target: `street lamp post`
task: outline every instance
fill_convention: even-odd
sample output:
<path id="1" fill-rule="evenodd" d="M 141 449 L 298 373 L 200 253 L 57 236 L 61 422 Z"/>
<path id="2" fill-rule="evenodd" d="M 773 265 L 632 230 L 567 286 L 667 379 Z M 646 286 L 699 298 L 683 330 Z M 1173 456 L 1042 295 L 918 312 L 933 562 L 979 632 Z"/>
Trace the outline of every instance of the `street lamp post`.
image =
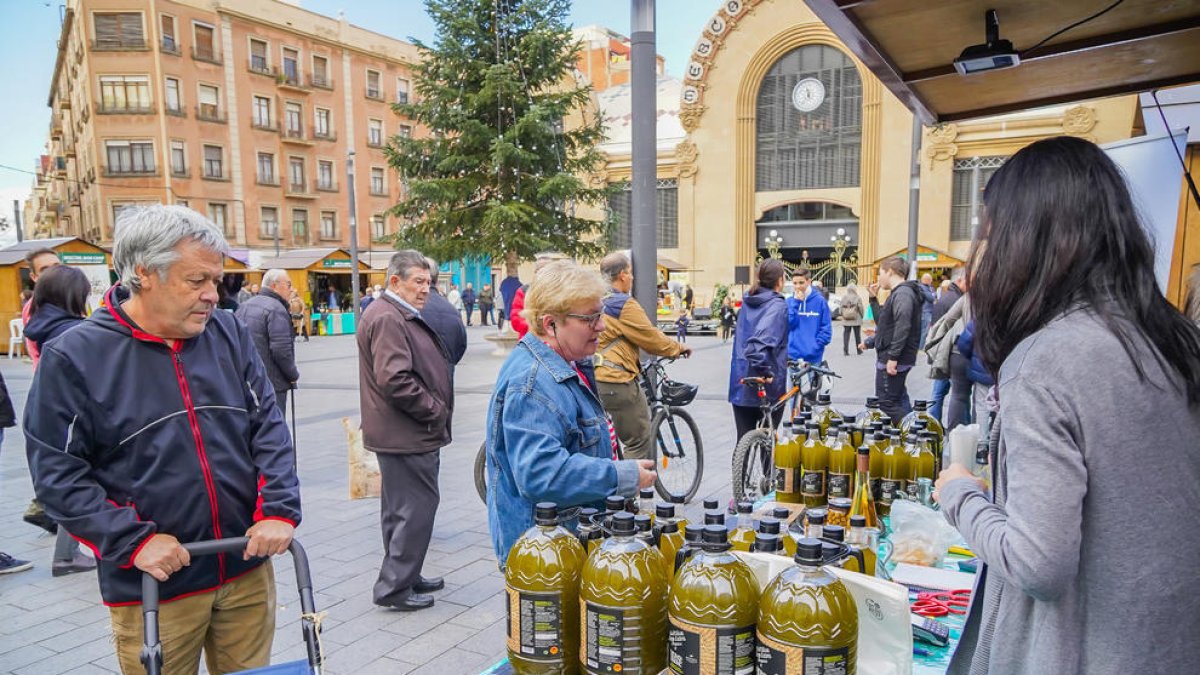
<path id="1" fill-rule="evenodd" d="M 846 252 L 853 238 L 845 232 L 845 228 L 838 228 L 835 234 L 830 237 L 833 250 L 830 260 L 827 264 L 829 268 L 835 275 L 835 287 L 842 286 L 846 270 L 854 261 L 853 254 L 847 259 Z"/>
<path id="2" fill-rule="evenodd" d="M 777 259 L 782 259 L 781 247 L 783 242 L 783 237 L 779 235 L 777 230 L 770 230 L 768 235 L 763 239 L 768 252 L 769 257 Z"/>

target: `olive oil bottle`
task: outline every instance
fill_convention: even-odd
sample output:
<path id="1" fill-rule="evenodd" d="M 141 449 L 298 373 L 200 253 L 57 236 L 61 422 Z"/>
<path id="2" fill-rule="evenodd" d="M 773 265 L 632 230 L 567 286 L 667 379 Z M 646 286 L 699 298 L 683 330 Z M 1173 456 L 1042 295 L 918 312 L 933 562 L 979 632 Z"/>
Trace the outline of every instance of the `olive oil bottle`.
<path id="1" fill-rule="evenodd" d="M 873 432 L 869 445 L 869 468 L 871 480 L 871 487 L 874 498 L 877 502 L 880 495 L 880 483 L 883 475 L 884 449 L 887 444 L 887 437 L 880 423 L 880 428 Z"/>
<path id="2" fill-rule="evenodd" d="M 742 501 L 737 503 L 737 523 L 734 529 L 729 533 L 728 540 L 734 550 L 747 551 L 751 550 L 755 537 L 752 515 L 753 509 L 753 503 L 749 501 Z"/>
<path id="3" fill-rule="evenodd" d="M 576 536 L 589 555 L 598 545 L 598 540 L 602 537 L 599 526 L 596 522 L 600 513 L 596 508 L 590 507 L 584 507 L 579 512 Z M 593 535 L 596 535 L 596 543 L 592 545 Z"/>
<path id="4" fill-rule="evenodd" d="M 907 456 L 899 443 L 899 433 L 896 429 L 889 433 L 888 443 L 883 450 L 883 464 L 879 498 L 877 502 L 877 508 L 881 516 L 889 515 L 892 502 L 903 497 L 903 486 L 907 476 L 908 467 Z"/>
<path id="5" fill-rule="evenodd" d="M 676 553 L 674 565 L 674 571 L 677 573 L 680 568 L 686 563 L 699 547 L 704 526 L 693 523 L 687 525 L 684 532 L 684 544 Z"/>
<path id="6" fill-rule="evenodd" d="M 917 479 L 926 478 L 931 480 L 935 479 L 935 460 L 931 447 L 931 440 L 934 435 L 932 431 L 922 431 L 917 433 L 914 441 L 905 448 L 908 464 L 908 470 L 905 483 L 905 492 L 908 499 L 915 501 L 920 501 L 920 492 Z"/>
<path id="7" fill-rule="evenodd" d="M 704 524 L 725 524 L 725 519 L 726 515 L 725 511 L 721 506 L 720 501 L 716 499 L 706 499 L 703 501 L 704 513 Z"/>
<path id="8" fill-rule="evenodd" d="M 636 537 L 652 547 L 657 548 L 657 538 L 655 534 L 651 517 L 648 515 L 639 513 L 635 517 L 635 521 Z"/>
<path id="9" fill-rule="evenodd" d="M 851 528 L 847 536 L 847 542 L 861 551 L 864 559 L 864 573 L 875 577 L 878 560 L 877 550 L 878 546 L 878 529 L 867 528 L 865 516 L 859 515 L 850 515 Z"/>
<path id="10" fill-rule="evenodd" d="M 790 557 L 794 555 L 795 545 L 795 540 L 784 529 L 785 522 L 773 517 L 763 517 L 758 524 L 758 531 L 756 534 L 756 542 L 763 534 L 775 535 L 778 539 L 783 553 Z"/>
<path id="11" fill-rule="evenodd" d="M 612 535 L 583 566 L 579 597 L 582 626 L 579 659 L 583 671 L 590 674 L 627 673 L 656 674 L 665 667 L 667 581 L 660 552 L 637 538 L 633 514 L 621 511 L 611 518 Z"/>
<path id="12" fill-rule="evenodd" d="M 869 396 L 866 400 L 866 408 L 855 416 L 852 437 L 852 442 L 854 447 L 858 447 L 869 439 L 869 434 L 872 423 L 879 420 L 883 415 L 878 403 L 878 398 Z"/>
<path id="13" fill-rule="evenodd" d="M 639 490 L 637 514 L 647 515 L 653 521 L 655 513 L 654 492 L 653 488 L 648 488 Z"/>
<path id="14" fill-rule="evenodd" d="M 755 629 L 759 600 L 758 585 L 751 568 L 731 553 L 726 530 L 718 526 L 709 526 L 703 531 L 701 549 L 680 571 L 671 589 L 668 604 L 668 673 L 675 675 L 735 675 L 752 672 L 755 665 Z"/>
<path id="15" fill-rule="evenodd" d="M 784 546 L 789 556 L 794 556 L 796 539 L 791 532 L 790 525 L 792 521 L 792 512 L 790 508 L 777 506 L 773 509 L 772 514 L 775 519 L 779 520 L 780 526 L 780 535 Z"/>
<path id="16" fill-rule="evenodd" d="M 667 519 L 676 522 L 681 536 L 687 524 L 687 520 L 678 514 L 677 507 L 674 503 L 663 504 L 661 503 L 656 505 L 655 510 L 655 524 L 662 525 Z"/>
<path id="17" fill-rule="evenodd" d="M 836 419 L 841 419 L 841 415 L 832 407 L 829 394 L 819 394 L 815 405 L 812 412 L 812 421 L 819 423 L 822 438 L 827 434 L 830 423 Z"/>
<path id="18" fill-rule="evenodd" d="M 872 478 L 870 471 L 870 449 L 865 445 L 859 447 L 857 451 L 857 462 L 850 517 L 852 525 L 856 516 L 864 519 L 864 527 L 880 527 L 875 498 L 871 488 Z"/>
<path id="19" fill-rule="evenodd" d="M 802 470 L 801 481 L 802 502 L 809 508 L 823 506 L 826 502 L 826 477 L 829 449 L 822 440 L 820 425 L 814 421 L 807 424 L 807 439 L 801 449 Z"/>
<path id="20" fill-rule="evenodd" d="M 827 495 L 828 499 L 852 497 L 853 482 L 856 460 L 854 446 L 851 445 L 848 424 L 832 424 L 831 429 L 837 429 L 836 435 L 831 431 L 828 439 L 829 449 L 828 462 Z"/>
<path id="21" fill-rule="evenodd" d="M 934 457 L 935 463 L 935 475 L 942 470 L 943 449 L 945 434 L 945 429 L 937 418 L 928 411 L 929 401 L 914 401 L 914 410 L 905 417 L 906 422 L 911 417 L 915 420 L 925 421 L 925 429 L 933 434 L 930 440 L 930 450 Z M 902 423 L 902 431 L 905 424 Z"/>
<path id="22" fill-rule="evenodd" d="M 800 503 L 802 499 L 800 487 L 800 469 L 801 463 L 800 446 L 793 432 L 793 425 L 784 421 L 780 426 L 776 441 L 774 457 L 775 473 L 775 499 L 780 502 L 787 503 Z"/>
<path id="23" fill-rule="evenodd" d="M 659 535 L 658 546 L 663 558 L 664 568 L 669 584 L 675 578 L 675 562 L 677 554 L 684 544 L 684 534 L 679 531 L 678 522 L 668 521 L 657 527 Z"/>
<path id="24" fill-rule="evenodd" d="M 751 551 L 783 556 L 787 556 L 780 535 L 776 534 L 760 532 L 757 536 Z"/>
<path id="25" fill-rule="evenodd" d="M 762 675 L 825 674 L 856 675 L 858 616 L 854 599 L 840 580 L 822 567 L 822 542 L 808 538 L 800 540 L 795 558 L 796 565 L 779 574 L 761 594 L 757 627 L 757 672 Z"/>
<path id="26" fill-rule="evenodd" d="M 507 613 L 507 650 L 514 672 L 521 674 L 561 674 L 577 672 L 580 616 L 577 611 L 581 573 L 587 555 L 576 537 L 558 523 L 558 514 L 556 504 L 543 502 L 535 506 L 535 526 L 526 531 L 511 547 L 505 570 Z"/>
<path id="27" fill-rule="evenodd" d="M 836 525 L 826 525 L 823 529 L 823 539 L 841 543 L 848 543 L 846 540 L 846 530 L 842 526 Z M 859 568 L 858 559 L 853 554 L 855 548 L 851 547 L 851 555 L 843 558 L 837 565 L 849 571 L 859 572 L 863 571 Z M 839 556 L 843 551 L 839 548 L 837 552 Z"/>

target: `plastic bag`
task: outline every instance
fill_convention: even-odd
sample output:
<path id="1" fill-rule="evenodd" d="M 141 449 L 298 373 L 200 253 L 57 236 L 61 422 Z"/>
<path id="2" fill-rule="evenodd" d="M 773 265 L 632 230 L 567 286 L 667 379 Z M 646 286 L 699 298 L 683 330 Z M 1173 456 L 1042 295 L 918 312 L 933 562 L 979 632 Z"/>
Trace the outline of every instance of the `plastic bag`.
<path id="1" fill-rule="evenodd" d="M 958 425 L 949 432 L 947 441 L 944 446 L 943 466 L 948 466 L 952 463 L 959 463 L 971 470 L 975 465 L 975 459 L 976 447 L 979 441 L 980 429 L 978 424 Z"/>
<path id="2" fill-rule="evenodd" d="M 906 500 L 897 500 L 891 505 L 890 520 L 892 531 L 890 538 L 893 548 L 891 556 L 892 561 L 924 566 L 940 566 L 950 546 L 959 541 L 960 535 L 945 519 L 942 514 L 918 503 Z"/>

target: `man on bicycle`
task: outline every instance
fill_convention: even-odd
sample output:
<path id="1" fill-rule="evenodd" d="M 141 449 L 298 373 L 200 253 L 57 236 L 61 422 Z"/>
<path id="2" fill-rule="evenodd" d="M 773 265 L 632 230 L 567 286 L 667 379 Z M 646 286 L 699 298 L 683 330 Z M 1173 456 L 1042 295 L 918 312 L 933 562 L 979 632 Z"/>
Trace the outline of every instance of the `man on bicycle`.
<path id="1" fill-rule="evenodd" d="M 668 338 L 652 323 L 644 309 L 631 295 L 633 278 L 630 260 L 624 253 L 616 252 L 605 257 L 600 264 L 601 272 L 612 288 L 611 292 L 603 301 L 605 328 L 599 338 L 596 378 L 604 409 L 612 416 L 613 423 L 622 445 L 624 459 L 653 459 L 649 409 L 645 394 L 638 380 L 640 350 L 670 358 L 691 355 L 692 348 Z"/>
<path id="2" fill-rule="evenodd" d="M 792 276 L 794 290 L 793 297 L 787 299 L 789 320 L 788 355 L 789 360 L 819 365 L 823 362 L 824 350 L 831 340 L 832 333 L 831 314 L 828 304 L 821 292 L 812 284 L 810 271 L 806 268 L 801 267 L 796 269 Z"/>

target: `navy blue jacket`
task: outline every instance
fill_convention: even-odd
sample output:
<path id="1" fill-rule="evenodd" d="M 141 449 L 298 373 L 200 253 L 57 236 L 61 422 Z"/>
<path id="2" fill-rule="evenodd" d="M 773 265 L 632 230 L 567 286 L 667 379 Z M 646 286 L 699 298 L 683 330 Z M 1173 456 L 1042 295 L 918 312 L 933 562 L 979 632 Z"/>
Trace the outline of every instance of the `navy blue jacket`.
<path id="1" fill-rule="evenodd" d="M 137 328 L 118 306 L 129 294 L 120 285 L 110 290 L 103 309 L 47 345 L 31 386 L 24 417 L 27 455 L 36 493 L 50 515 L 97 554 L 101 597 L 110 606 L 141 603 L 140 574 L 131 561 L 154 533 L 171 534 L 183 542 L 244 535 L 256 521 L 273 518 L 297 525 L 302 515 L 292 442 L 260 358 L 246 327 L 226 311 L 213 311 L 203 334 L 171 346 Z M 163 600 L 215 589 L 259 566 L 261 559 L 243 561 L 239 555 L 198 557 L 160 586 Z"/>
<path id="2" fill-rule="evenodd" d="M 738 382 L 743 377 L 773 377 L 774 381 L 765 388 L 769 398 L 778 399 L 785 392 L 787 384 L 786 380 L 788 343 L 788 304 L 780 293 L 757 286 L 743 298 L 743 306 L 737 318 L 729 384 L 728 399 L 733 405 L 752 407 L 759 406 L 755 389 Z"/>
<path id="3" fill-rule="evenodd" d="M 253 341 L 263 362 L 268 377 L 276 392 L 285 393 L 294 387 L 300 376 L 295 360 L 295 335 L 288 302 L 269 288 L 263 288 L 261 292 L 241 304 L 235 315 L 249 330 Z"/>
<path id="4" fill-rule="evenodd" d="M 453 307 L 447 299 L 438 292 L 432 290 L 427 297 L 425 305 L 420 312 L 420 316 L 439 338 L 448 357 L 452 373 L 454 366 L 460 362 L 467 348 L 467 337 L 461 313 Z"/>
<path id="5" fill-rule="evenodd" d="M 73 315 L 56 305 L 47 304 L 39 307 L 31 317 L 24 330 L 25 337 L 35 344 L 40 352 L 52 340 L 85 320 L 82 316 Z"/>
<path id="6" fill-rule="evenodd" d="M 972 318 L 967 324 L 958 338 L 956 343 L 959 353 L 970 360 L 967 373 L 969 380 L 973 383 L 988 386 L 994 386 L 995 382 L 991 374 L 983 364 L 978 355 L 974 352 L 973 341 L 975 326 L 975 322 Z"/>

